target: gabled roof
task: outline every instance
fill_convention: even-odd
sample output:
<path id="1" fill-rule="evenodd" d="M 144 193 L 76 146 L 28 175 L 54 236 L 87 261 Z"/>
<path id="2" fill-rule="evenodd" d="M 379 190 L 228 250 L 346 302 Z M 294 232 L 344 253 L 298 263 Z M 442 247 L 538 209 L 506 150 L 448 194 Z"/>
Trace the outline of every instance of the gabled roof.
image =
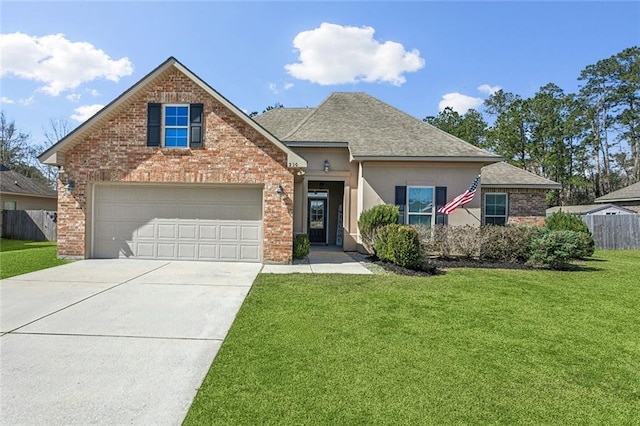
<path id="1" fill-rule="evenodd" d="M 173 69 L 180 71 L 210 95 L 259 133 L 287 154 L 288 162 L 302 168 L 306 167 L 306 161 L 294 152 L 228 100 L 178 61 L 175 57 L 170 57 L 158 67 L 152 71 L 78 127 L 54 145 L 37 157 L 43 164 L 64 165 L 64 154 L 71 149 L 96 127 L 101 124 L 103 119 L 107 119 L 119 112 L 121 107 L 144 87 Z"/>
<path id="2" fill-rule="evenodd" d="M 558 211 L 561 211 L 568 214 L 577 214 L 584 215 L 591 214 L 607 209 L 612 209 L 631 214 L 637 213 L 633 210 L 611 204 L 592 204 L 590 205 L 559 206 L 551 207 L 546 210 L 547 216 L 548 216 Z"/>
<path id="3" fill-rule="evenodd" d="M 636 183 L 628 186 L 595 199 L 594 202 L 599 203 L 617 202 L 624 201 L 640 201 L 640 182 Z"/>
<path id="4" fill-rule="evenodd" d="M 314 109 L 301 119 L 301 113 L 272 110 L 255 119 L 272 132 L 282 134 L 286 128 L 292 129 L 280 139 L 288 145 L 298 146 L 318 144 L 347 143 L 353 160 L 377 160 L 400 161 L 420 160 L 439 161 L 469 161 L 490 163 L 500 160 L 500 156 L 486 152 L 458 138 L 436 128 L 389 105 L 367 94 L 358 92 L 337 92 L 331 94 L 321 105 Z M 270 117 L 273 113 L 279 116 Z"/>
<path id="5" fill-rule="evenodd" d="M 481 173 L 481 187 L 520 188 L 560 189 L 561 185 L 555 182 L 509 164 L 505 162 L 491 164 L 483 167 Z"/>
<path id="6" fill-rule="evenodd" d="M 0 193 L 7 193 L 25 195 L 47 198 L 57 198 L 57 192 L 53 189 L 46 186 L 34 180 L 8 168 L 4 164 L 0 164 Z"/>

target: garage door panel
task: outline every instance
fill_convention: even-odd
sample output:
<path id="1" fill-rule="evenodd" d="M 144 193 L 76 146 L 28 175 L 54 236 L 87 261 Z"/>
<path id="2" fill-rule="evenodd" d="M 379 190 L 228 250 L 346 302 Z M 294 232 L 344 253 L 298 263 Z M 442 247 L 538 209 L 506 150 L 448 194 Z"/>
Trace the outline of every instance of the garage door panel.
<path id="1" fill-rule="evenodd" d="M 218 236 L 218 226 L 214 225 L 199 225 L 199 239 L 202 241 L 213 241 L 217 240 Z"/>
<path id="2" fill-rule="evenodd" d="M 93 217 L 93 257 L 103 258 L 129 257 L 172 260 L 249 261 L 260 262 L 262 257 L 262 192 L 260 188 L 217 188 L 197 186 L 159 187 L 120 185 L 116 186 L 96 186 Z"/>
<path id="3" fill-rule="evenodd" d="M 194 224 L 181 225 L 183 224 L 179 225 L 178 226 L 178 237 L 180 240 L 187 239 L 191 239 L 195 240 L 196 238 L 196 230 L 197 226 Z"/>

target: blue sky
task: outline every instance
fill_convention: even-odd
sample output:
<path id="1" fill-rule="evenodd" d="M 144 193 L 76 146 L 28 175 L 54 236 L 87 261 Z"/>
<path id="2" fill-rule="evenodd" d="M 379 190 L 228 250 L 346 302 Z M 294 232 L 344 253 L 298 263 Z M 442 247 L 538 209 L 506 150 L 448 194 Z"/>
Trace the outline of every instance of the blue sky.
<path id="1" fill-rule="evenodd" d="M 172 55 L 245 112 L 259 111 L 277 102 L 287 106 L 316 106 L 333 91 L 364 91 L 416 117 L 434 115 L 447 104 L 462 112 L 472 106 L 482 111 L 481 102 L 497 87 L 527 97 L 551 81 L 570 93 L 578 90 L 578 76 L 584 67 L 640 43 L 640 2 L 509 2 L 505 1 L 481 2 L 148 2 L 25 2 L 3 1 L 0 6 L 0 71 L 0 107 L 20 129 L 31 134 L 34 144 L 42 141 L 50 119 L 68 119 L 73 128 L 124 91 Z"/>

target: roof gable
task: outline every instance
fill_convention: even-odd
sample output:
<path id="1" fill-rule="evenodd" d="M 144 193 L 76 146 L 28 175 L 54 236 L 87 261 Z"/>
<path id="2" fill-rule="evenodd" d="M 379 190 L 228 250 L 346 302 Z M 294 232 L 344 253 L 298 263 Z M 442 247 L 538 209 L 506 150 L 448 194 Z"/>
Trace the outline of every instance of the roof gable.
<path id="1" fill-rule="evenodd" d="M 287 160 L 289 164 L 296 164 L 296 167 L 306 167 L 306 161 L 299 156 L 223 96 L 174 58 L 170 57 L 164 62 L 91 117 L 54 145 L 41 154 L 38 158 L 43 164 L 58 165 L 64 165 L 64 154 L 71 149 L 104 120 L 114 114 L 130 99 L 146 86 L 162 76 L 171 69 L 176 69 L 188 77 L 210 95 L 272 143 L 287 154 Z"/>
<path id="2" fill-rule="evenodd" d="M 502 159 L 498 155 L 489 153 L 407 114 L 367 94 L 359 92 L 337 92 L 331 94 L 321 105 L 311 111 L 280 139 L 286 143 L 298 143 L 303 142 L 314 143 L 323 142 L 328 143 L 343 142 L 348 144 L 352 157 L 357 160 L 409 160 L 414 159 L 438 161 L 477 161 L 489 163 Z M 281 133 L 285 127 L 292 127 L 290 122 L 285 126 L 277 127 L 274 123 L 274 131 Z M 271 119 L 263 121 L 266 127 L 270 129 Z M 290 114 L 287 119 L 299 119 L 298 115 Z"/>
<path id="3" fill-rule="evenodd" d="M 6 193 L 26 195 L 49 198 L 57 198 L 57 192 L 53 189 L 46 186 L 30 178 L 10 169 L 3 164 L 0 164 L 0 193 Z"/>

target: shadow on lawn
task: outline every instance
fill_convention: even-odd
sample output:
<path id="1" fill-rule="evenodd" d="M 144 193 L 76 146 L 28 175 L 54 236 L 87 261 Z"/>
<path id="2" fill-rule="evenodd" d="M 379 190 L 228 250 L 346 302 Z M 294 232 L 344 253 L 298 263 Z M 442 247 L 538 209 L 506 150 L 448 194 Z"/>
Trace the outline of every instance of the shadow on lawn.
<path id="1" fill-rule="evenodd" d="M 7 252 L 25 250 L 30 250 L 42 248 L 54 247 L 56 243 L 54 242 L 39 242 L 19 240 L 1 239 L 0 242 L 0 252 Z"/>

